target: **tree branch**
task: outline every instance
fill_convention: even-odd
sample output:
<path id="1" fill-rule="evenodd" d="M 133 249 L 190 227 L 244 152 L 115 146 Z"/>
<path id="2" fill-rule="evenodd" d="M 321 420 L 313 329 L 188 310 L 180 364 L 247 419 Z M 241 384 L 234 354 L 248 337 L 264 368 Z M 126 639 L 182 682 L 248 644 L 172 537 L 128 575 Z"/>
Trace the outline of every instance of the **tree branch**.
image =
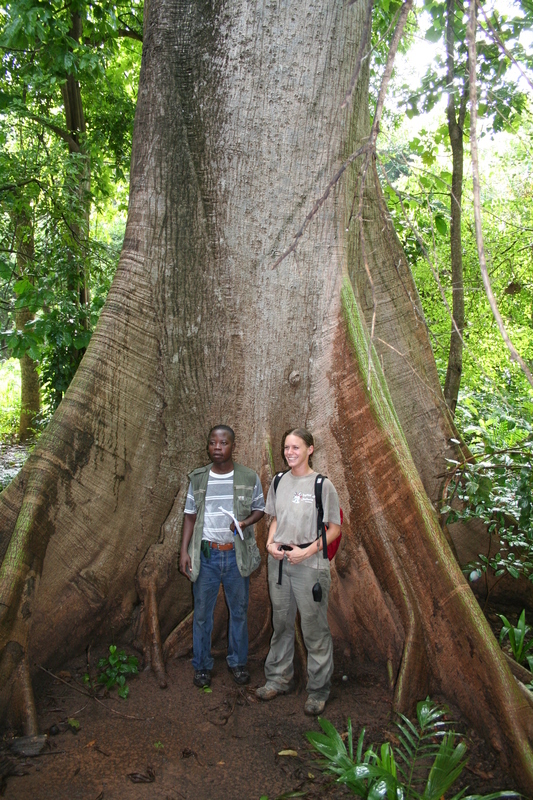
<path id="1" fill-rule="evenodd" d="M 25 116 L 37 122 L 52 131 L 67 143 L 73 152 L 82 152 L 79 144 L 69 132 L 54 124 L 44 118 L 27 111 L 25 111 Z"/>
<path id="2" fill-rule="evenodd" d="M 143 42 L 143 36 L 137 32 L 131 29 L 127 28 L 121 28 L 116 31 L 118 37 L 129 38 L 142 42 Z"/>
<path id="3" fill-rule="evenodd" d="M 476 0 L 476 6 L 478 6 L 483 16 L 493 39 L 505 54 L 516 67 L 532 89 L 533 89 L 533 83 L 516 59 L 508 49 L 488 18 L 486 13 L 483 7 L 478 0 Z M 487 34 L 487 30 L 481 25 L 478 26 Z"/>

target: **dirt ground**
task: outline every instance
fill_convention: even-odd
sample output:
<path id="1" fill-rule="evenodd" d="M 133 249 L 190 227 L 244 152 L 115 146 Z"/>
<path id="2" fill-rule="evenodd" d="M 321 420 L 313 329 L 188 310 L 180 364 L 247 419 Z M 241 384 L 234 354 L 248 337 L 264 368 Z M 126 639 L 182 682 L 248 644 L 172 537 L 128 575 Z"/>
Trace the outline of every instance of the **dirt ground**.
<path id="1" fill-rule="evenodd" d="M 130 680 L 130 697 L 123 702 L 114 691 L 100 703 L 79 693 L 86 668 L 85 657 L 71 663 L 60 673 L 67 684 L 43 673 L 36 686 L 40 731 L 52 733 L 42 754 L 32 758 L 13 757 L 9 733 L 4 736 L 0 767 L 9 763 L 23 775 L 7 777 L 4 792 L 6 800 L 232 800 L 280 800 L 285 797 L 322 798 L 346 798 L 354 795 L 321 773 L 304 735 L 307 730 L 319 730 L 318 722 L 302 713 L 306 695 L 304 690 L 263 703 L 255 699 L 253 690 L 264 682 L 261 659 L 250 662 L 251 680 L 249 687 L 237 687 L 227 669 L 223 655 L 216 658 L 211 694 L 192 686 L 193 671 L 189 658 L 174 659 L 168 666 L 169 686 L 161 691 L 152 673 L 144 672 Z M 350 716 L 356 737 L 366 727 L 365 743 L 382 742 L 393 728 L 390 724 L 391 698 L 385 673 L 370 665 L 347 663 L 337 652 L 333 690 L 324 715 L 343 733 Z M 500 770 L 496 758 L 476 734 L 459 725 L 455 727 L 466 731 L 471 759 L 458 785 L 468 785 L 472 794 L 513 788 L 513 781 Z M 77 720 L 80 728 L 75 735 L 67 725 L 68 718 Z M 102 653 L 91 654 L 93 665 Z M 296 755 L 279 755 L 287 750 L 295 751 Z"/>

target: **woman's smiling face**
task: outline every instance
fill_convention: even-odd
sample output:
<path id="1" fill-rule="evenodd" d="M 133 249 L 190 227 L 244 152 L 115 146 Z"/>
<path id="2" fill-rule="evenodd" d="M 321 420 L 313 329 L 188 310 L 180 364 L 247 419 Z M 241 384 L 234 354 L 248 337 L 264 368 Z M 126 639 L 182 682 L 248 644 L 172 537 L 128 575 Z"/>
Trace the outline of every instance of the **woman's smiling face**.
<path id="1" fill-rule="evenodd" d="M 284 456 L 290 469 L 294 472 L 300 471 L 308 467 L 308 460 L 314 449 L 312 445 L 308 447 L 304 441 L 299 437 L 293 434 L 289 434 L 285 439 L 284 448 Z"/>

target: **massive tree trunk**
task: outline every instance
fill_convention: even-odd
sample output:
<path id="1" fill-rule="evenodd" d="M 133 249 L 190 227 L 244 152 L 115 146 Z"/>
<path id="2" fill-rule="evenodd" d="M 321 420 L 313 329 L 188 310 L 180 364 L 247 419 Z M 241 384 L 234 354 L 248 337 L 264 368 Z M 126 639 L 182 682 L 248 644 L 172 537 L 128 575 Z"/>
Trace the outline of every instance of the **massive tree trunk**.
<path id="1" fill-rule="evenodd" d="M 338 486 L 346 516 L 344 545 L 337 557 L 331 605 L 332 632 L 358 655 L 388 663 L 396 708 L 407 709 L 430 690 L 448 695 L 500 753 L 526 791 L 533 792 L 533 770 L 529 743 L 533 714 L 511 675 L 442 534 L 429 497 L 435 497 L 453 428 L 444 404 L 414 286 L 383 211 L 375 177 L 367 181 L 364 215 L 365 252 L 374 288 L 361 261 L 361 231 L 348 223 L 360 166 L 339 183 L 308 226 L 295 253 L 271 268 L 344 158 L 369 135 L 367 81 L 360 78 L 351 109 L 339 109 L 354 67 L 364 8 L 339 2 L 256 4 L 250 0 L 214 4 L 168 0 L 151 0 L 145 35 L 131 174 L 130 210 L 121 262 L 102 317 L 72 386 L 20 476 L 1 496 L 3 521 L 0 624 L 2 703 L 15 691 L 24 699 L 26 730 L 32 730 L 29 678 L 33 663 L 56 664 L 91 641 L 113 633 L 139 640 L 164 685 L 163 653 L 175 652 L 191 608 L 190 584 L 175 569 L 187 471 L 205 459 L 205 433 L 220 420 L 237 430 L 237 459 L 259 470 L 266 483 L 276 465 L 281 434 L 287 427 L 305 423 L 317 437 L 316 466 Z M 250 641 L 262 644 L 269 619 L 264 568 L 251 578 Z M 365 320 L 376 312 L 373 349 Z"/>

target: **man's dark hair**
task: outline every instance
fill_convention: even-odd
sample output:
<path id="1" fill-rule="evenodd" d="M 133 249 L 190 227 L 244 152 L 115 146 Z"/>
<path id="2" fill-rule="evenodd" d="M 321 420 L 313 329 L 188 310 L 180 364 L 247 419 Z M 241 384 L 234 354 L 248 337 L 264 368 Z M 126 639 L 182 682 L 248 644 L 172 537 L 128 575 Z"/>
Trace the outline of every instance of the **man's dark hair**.
<path id="1" fill-rule="evenodd" d="M 219 424 L 212 427 L 209 432 L 208 437 L 208 443 L 214 431 L 225 431 L 231 438 L 233 443 L 235 440 L 235 434 L 232 428 L 228 426 L 223 424 Z"/>

